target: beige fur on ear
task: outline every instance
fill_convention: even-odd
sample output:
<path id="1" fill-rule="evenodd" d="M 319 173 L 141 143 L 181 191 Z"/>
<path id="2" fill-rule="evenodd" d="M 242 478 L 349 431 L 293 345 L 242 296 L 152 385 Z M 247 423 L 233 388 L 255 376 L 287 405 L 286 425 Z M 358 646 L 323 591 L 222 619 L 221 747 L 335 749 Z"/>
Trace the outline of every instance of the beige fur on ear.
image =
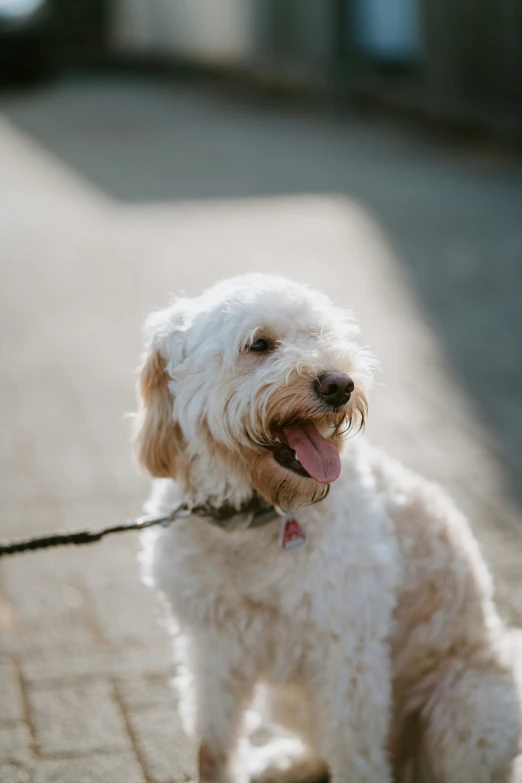
<path id="1" fill-rule="evenodd" d="M 178 426 L 172 417 L 173 401 L 168 388 L 168 378 L 164 359 L 157 350 L 153 349 L 146 359 L 140 374 L 139 389 L 142 406 L 138 418 L 138 427 L 135 440 L 138 462 L 154 477 L 175 478 L 178 471 L 181 452 L 181 434 Z"/>

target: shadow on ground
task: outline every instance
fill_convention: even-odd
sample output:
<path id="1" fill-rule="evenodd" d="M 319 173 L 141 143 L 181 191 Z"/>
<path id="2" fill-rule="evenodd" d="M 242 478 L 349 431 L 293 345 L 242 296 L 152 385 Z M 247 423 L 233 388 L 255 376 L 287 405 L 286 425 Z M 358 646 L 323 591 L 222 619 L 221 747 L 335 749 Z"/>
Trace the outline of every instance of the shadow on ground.
<path id="1" fill-rule="evenodd" d="M 357 120 L 342 121 L 312 113 L 298 114 L 190 86 L 136 77 L 73 77 L 31 93 L 3 96 L 0 107 L 14 125 L 113 199 L 127 203 L 221 199 L 287 194 L 340 193 L 358 201 L 377 217 L 392 239 L 412 290 L 436 334 L 449 365 L 485 425 L 494 449 L 503 457 L 513 482 L 513 492 L 522 500 L 522 364 L 520 352 L 522 333 L 522 171 L 504 161 L 474 157 L 436 148 L 402 131 Z"/>

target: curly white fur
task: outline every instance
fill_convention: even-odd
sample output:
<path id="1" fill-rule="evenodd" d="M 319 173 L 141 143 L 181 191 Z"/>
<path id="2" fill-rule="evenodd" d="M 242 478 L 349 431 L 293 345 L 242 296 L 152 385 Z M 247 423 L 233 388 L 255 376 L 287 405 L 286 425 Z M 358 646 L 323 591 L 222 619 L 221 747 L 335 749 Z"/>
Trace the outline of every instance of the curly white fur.
<path id="1" fill-rule="evenodd" d="M 275 432 L 291 420 L 313 421 L 322 435 L 341 449 L 340 422 L 361 420 L 366 410 L 365 390 L 372 379 L 373 359 L 356 343 L 358 331 L 350 315 L 334 306 L 325 296 L 282 278 L 254 275 L 222 282 L 195 299 L 181 299 L 149 318 L 147 354 L 141 376 L 142 405 L 137 437 L 139 459 L 158 480 L 147 510 L 155 513 L 173 508 L 179 500 L 240 508 L 256 491 L 285 510 L 292 509 L 308 539 L 304 549 L 282 552 L 277 522 L 257 529 L 223 530 L 196 516 L 144 536 L 143 561 L 146 578 L 168 598 L 175 620 L 179 653 L 187 674 L 181 703 L 197 741 L 200 780 L 223 781 L 239 773 L 233 763 L 242 747 L 245 715 L 259 687 L 263 684 L 265 730 L 271 720 L 292 730 L 298 739 L 279 736 L 270 753 L 251 743 L 247 760 L 262 759 L 265 768 L 255 771 L 259 780 L 312 780 L 329 770 L 334 783 L 385 783 L 393 778 L 433 780 L 437 783 L 487 783 L 509 781 L 522 721 L 505 632 L 493 604 L 491 579 L 467 523 L 440 487 L 422 480 L 360 440 L 345 444 L 340 478 L 327 488 L 276 463 L 270 450 Z M 320 373 L 331 369 L 350 374 L 356 385 L 351 399 L 340 413 L 325 410 L 313 387 Z M 248 350 L 259 335 L 268 340 L 272 349 L 260 355 Z"/>

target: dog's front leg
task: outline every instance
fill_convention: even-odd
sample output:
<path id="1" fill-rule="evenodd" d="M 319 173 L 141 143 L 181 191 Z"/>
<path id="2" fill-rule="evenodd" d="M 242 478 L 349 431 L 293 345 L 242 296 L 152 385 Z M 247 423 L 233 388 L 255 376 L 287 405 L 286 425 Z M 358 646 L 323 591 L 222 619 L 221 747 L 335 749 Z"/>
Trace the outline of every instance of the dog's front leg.
<path id="1" fill-rule="evenodd" d="M 391 695 L 389 658 L 386 645 L 378 640 L 350 645 L 349 651 L 341 641 L 331 641 L 326 650 L 318 651 L 311 682 L 312 696 L 316 709 L 316 734 L 319 746 L 318 750 L 327 763 L 330 770 L 332 783 L 390 783 L 392 777 L 387 748 L 390 714 Z"/>
<path id="2" fill-rule="evenodd" d="M 195 726 L 198 745 L 198 770 L 200 783 L 227 783 L 232 779 L 231 765 L 244 712 L 251 699 L 254 682 L 249 657 L 242 648 L 234 632 L 227 633 L 225 628 L 219 636 L 214 633 L 198 638 L 194 664 L 196 722 Z"/>

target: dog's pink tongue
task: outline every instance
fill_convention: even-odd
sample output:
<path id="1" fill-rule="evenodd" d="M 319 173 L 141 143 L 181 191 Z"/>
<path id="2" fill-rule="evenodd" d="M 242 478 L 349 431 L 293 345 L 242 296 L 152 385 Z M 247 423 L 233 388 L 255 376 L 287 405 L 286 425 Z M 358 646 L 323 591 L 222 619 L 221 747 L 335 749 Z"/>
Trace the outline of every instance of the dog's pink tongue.
<path id="1" fill-rule="evenodd" d="M 319 433 L 313 423 L 309 422 L 298 425 L 295 425 L 285 428 L 284 432 L 289 445 L 296 453 L 303 467 L 315 480 L 321 483 L 330 483 L 336 480 L 340 474 L 341 466 L 339 455 L 336 447 Z"/>

